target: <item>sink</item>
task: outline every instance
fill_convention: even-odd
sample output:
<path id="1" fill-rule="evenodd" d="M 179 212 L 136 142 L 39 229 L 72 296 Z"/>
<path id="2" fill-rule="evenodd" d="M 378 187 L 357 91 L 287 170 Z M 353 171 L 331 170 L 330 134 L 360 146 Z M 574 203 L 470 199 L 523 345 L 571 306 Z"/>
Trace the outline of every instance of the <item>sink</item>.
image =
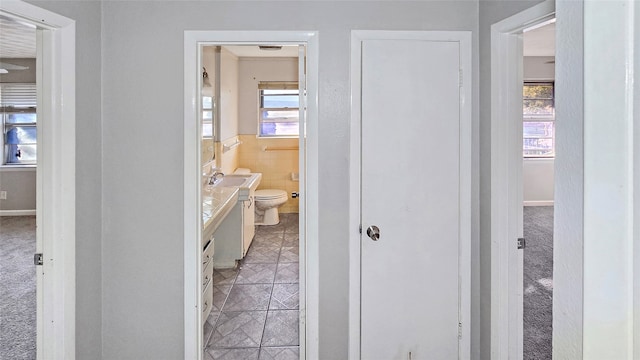
<path id="1" fill-rule="evenodd" d="M 244 176 L 224 176 L 221 181 L 217 182 L 214 186 L 232 187 L 236 186 L 240 186 L 245 183 L 248 177 Z"/>

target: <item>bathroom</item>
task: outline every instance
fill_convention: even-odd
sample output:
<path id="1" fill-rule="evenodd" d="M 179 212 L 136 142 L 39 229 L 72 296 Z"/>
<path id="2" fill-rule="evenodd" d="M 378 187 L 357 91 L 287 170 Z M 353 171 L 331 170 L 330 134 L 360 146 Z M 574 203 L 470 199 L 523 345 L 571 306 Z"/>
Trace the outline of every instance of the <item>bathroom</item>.
<path id="1" fill-rule="evenodd" d="M 298 358 L 299 335 L 298 226 L 299 199 L 291 195 L 299 192 L 299 150 L 297 106 L 298 72 L 298 46 L 211 46 L 202 47 L 203 85 L 203 122 L 201 152 L 203 174 L 211 174 L 212 167 L 226 176 L 248 172 L 261 174 L 256 191 L 256 205 L 267 202 L 259 197 L 262 189 L 278 190 L 281 199 L 286 193 L 286 202 L 283 198 L 275 209 L 255 212 L 256 231 L 243 259 L 236 262 L 235 266 L 213 260 L 213 307 L 204 324 L 203 333 L 204 359 L 226 358 L 260 359 Z M 275 120 L 267 114 L 275 114 L 268 104 L 276 100 L 283 101 Z M 274 211 L 280 214 L 274 222 Z"/>

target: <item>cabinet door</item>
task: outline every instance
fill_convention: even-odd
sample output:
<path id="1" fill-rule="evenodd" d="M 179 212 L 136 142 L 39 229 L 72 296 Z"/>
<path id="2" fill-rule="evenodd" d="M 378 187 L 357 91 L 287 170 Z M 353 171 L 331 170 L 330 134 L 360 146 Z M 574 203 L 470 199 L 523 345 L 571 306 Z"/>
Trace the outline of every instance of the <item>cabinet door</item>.
<path id="1" fill-rule="evenodd" d="M 248 200 L 244 201 L 243 222 L 243 255 L 245 255 L 249 248 L 255 234 L 255 210 L 254 197 L 251 193 Z"/>

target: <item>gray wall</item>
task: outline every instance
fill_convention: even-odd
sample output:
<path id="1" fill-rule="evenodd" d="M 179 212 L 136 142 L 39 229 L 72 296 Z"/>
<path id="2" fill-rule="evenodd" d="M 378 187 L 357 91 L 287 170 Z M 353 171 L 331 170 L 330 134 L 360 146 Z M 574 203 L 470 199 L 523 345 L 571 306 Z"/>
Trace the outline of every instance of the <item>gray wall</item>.
<path id="1" fill-rule="evenodd" d="M 7 200 L 0 200 L 0 211 L 5 210 L 36 210 L 36 173 L 35 168 L 26 168 L 22 170 L 4 170 L 0 168 L 0 191 L 7 191 Z M 29 69 L 16 71 L 11 71 L 6 74 L 0 74 L 0 83 L 36 83 L 36 59 L 6 59 L 12 64 L 29 67 Z"/>
<path id="2" fill-rule="evenodd" d="M 479 5 L 479 50 L 480 72 L 479 86 L 480 146 L 480 242 L 480 319 L 481 329 L 479 330 L 481 354 L 481 359 L 491 359 L 490 346 L 491 304 L 491 216 L 491 83 L 491 25 L 535 5 L 541 1 L 508 0 L 500 1 L 490 1 L 480 0 Z"/>
<path id="3" fill-rule="evenodd" d="M 103 315 L 103 353 L 105 359 L 180 359 L 183 353 L 183 244 L 182 240 L 183 146 L 182 140 L 183 94 L 183 30 L 230 30 L 235 29 L 280 30 L 285 29 L 320 30 L 319 111 L 320 195 L 320 359 L 347 359 L 348 309 L 348 186 L 349 116 L 350 112 L 349 55 L 351 29 L 399 29 L 474 30 L 474 64 L 477 64 L 478 2 L 230 2 L 107 2 L 103 3 L 103 183 L 103 240 L 102 245 Z M 473 284 L 474 316 L 478 316 L 477 297 L 478 283 Z M 476 267 L 478 246 L 475 242 L 472 247 Z"/>
<path id="4" fill-rule="evenodd" d="M 101 70 L 102 65 L 101 50 L 101 4 L 96 1 L 28 1 L 30 3 L 76 20 L 76 207 L 76 359 L 100 359 L 102 345 L 101 336 L 102 318 L 101 261 L 102 206 L 101 131 Z M 109 175 L 119 177 L 119 171 Z"/>
<path id="5" fill-rule="evenodd" d="M 5 61 L 9 63 L 14 65 L 25 66 L 29 68 L 24 70 L 14 70 L 4 74 L 0 74 L 0 83 L 36 83 L 36 58 L 14 58 L 8 59 L 0 58 L 0 61 Z M 34 40 L 35 43 L 35 37 Z"/>
<path id="6" fill-rule="evenodd" d="M 36 168 L 32 168 L 4 170 L 0 169 L 0 191 L 7 191 L 7 200 L 0 200 L 0 211 L 23 210 L 36 210 Z"/>

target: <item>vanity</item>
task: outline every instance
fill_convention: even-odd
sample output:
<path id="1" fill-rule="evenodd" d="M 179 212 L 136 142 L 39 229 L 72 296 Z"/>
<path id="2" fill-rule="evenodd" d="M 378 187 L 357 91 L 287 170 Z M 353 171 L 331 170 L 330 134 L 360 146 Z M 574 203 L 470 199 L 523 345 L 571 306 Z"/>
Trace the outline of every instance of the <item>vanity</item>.
<path id="1" fill-rule="evenodd" d="M 255 234 L 255 226 L 254 222 L 255 210 L 254 195 L 256 189 L 260 182 L 262 175 L 258 173 L 252 174 L 232 174 L 224 176 L 223 181 L 215 187 L 227 187 L 237 189 L 238 195 L 236 202 L 230 210 L 228 214 L 215 230 L 212 235 L 216 239 L 212 265 L 216 268 L 235 268 L 236 262 L 244 257 L 250 246 Z"/>
<path id="2" fill-rule="evenodd" d="M 202 255 L 202 321 L 205 322 L 212 308 L 213 302 L 213 267 L 216 244 L 215 230 L 221 225 L 232 211 L 238 202 L 239 189 L 231 187 L 220 187 L 204 186 L 202 192 L 202 237 L 201 241 Z"/>

